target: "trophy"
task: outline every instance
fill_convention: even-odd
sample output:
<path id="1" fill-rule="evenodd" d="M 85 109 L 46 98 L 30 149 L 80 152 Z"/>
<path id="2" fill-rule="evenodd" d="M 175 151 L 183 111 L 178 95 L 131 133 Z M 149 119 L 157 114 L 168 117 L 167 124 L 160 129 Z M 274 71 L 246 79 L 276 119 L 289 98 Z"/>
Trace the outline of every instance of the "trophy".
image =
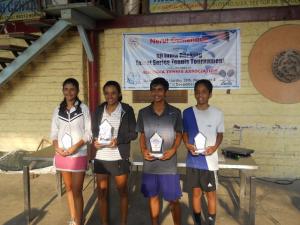
<path id="1" fill-rule="evenodd" d="M 103 145 L 107 145 L 110 144 L 111 141 L 113 136 L 113 128 L 110 123 L 106 120 L 105 120 L 100 124 L 99 129 L 99 131 L 98 142 Z"/>
<path id="2" fill-rule="evenodd" d="M 65 133 L 62 137 L 61 142 L 64 150 L 65 150 L 69 149 L 72 145 L 72 137 L 67 133 Z"/>
<path id="3" fill-rule="evenodd" d="M 204 152 L 205 152 L 206 142 L 206 137 L 200 132 L 195 136 L 194 140 L 196 149 L 195 153 L 200 154 Z"/>
<path id="4" fill-rule="evenodd" d="M 163 155 L 162 148 L 163 140 L 159 134 L 155 132 L 151 138 L 150 137 L 150 142 L 151 148 L 150 153 L 153 157 L 157 158 L 161 158 Z"/>

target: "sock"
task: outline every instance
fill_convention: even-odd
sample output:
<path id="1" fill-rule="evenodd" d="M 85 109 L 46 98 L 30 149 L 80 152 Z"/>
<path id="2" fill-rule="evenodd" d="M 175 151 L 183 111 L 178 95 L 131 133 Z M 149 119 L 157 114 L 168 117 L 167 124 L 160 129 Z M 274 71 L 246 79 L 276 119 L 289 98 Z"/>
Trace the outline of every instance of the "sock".
<path id="1" fill-rule="evenodd" d="M 196 224 L 197 225 L 201 225 L 201 213 L 199 213 L 193 212 L 194 217 Z"/>
<path id="2" fill-rule="evenodd" d="M 216 215 L 217 214 L 208 214 L 208 225 L 215 225 Z"/>

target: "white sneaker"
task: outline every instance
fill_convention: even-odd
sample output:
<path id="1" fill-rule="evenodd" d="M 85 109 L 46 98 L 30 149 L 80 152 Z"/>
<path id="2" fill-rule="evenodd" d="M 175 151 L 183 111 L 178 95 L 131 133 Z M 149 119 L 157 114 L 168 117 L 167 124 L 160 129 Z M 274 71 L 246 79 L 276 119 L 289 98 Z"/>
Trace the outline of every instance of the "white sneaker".
<path id="1" fill-rule="evenodd" d="M 72 218 L 68 223 L 68 225 L 76 225 L 76 223 Z"/>

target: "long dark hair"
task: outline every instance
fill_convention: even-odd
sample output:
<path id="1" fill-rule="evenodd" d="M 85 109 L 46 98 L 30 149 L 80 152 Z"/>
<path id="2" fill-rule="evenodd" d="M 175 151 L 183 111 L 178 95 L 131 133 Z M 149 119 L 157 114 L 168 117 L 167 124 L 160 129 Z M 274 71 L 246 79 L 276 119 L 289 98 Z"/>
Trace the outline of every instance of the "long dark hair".
<path id="1" fill-rule="evenodd" d="M 67 79 L 63 82 L 62 88 L 63 86 L 63 89 L 65 85 L 68 84 L 72 84 L 77 90 L 79 93 L 79 84 L 77 80 L 73 78 L 69 78 Z M 67 108 L 67 103 L 65 97 L 61 103 L 60 102 L 60 106 L 59 110 L 61 111 L 65 111 Z M 75 101 L 76 102 L 77 100 L 78 104 L 76 104 L 76 107 L 79 107 L 81 103 L 81 101 L 78 97 L 77 95 Z"/>
<path id="2" fill-rule="evenodd" d="M 106 87 L 110 86 L 114 86 L 117 90 L 119 94 L 119 96 L 118 101 L 121 102 L 122 100 L 122 94 L 120 84 L 118 82 L 114 81 L 110 80 L 112 81 L 107 81 L 103 87 L 103 92 L 104 92 Z"/>

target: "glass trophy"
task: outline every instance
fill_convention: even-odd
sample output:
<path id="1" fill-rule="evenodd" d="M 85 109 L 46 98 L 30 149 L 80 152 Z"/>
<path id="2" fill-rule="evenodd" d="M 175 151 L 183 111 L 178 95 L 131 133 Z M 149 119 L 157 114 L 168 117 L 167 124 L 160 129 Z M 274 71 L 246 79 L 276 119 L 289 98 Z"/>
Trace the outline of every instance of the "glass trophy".
<path id="1" fill-rule="evenodd" d="M 157 158 L 161 158 L 163 155 L 162 148 L 163 140 L 161 136 L 157 133 L 154 133 L 152 137 L 150 139 L 150 144 L 151 146 L 150 153 L 153 157 Z"/>
<path id="2" fill-rule="evenodd" d="M 61 142 L 64 150 L 65 150 L 69 149 L 72 145 L 72 137 L 67 133 L 65 133 L 62 137 Z"/>
<path id="3" fill-rule="evenodd" d="M 195 136 L 194 140 L 196 149 L 195 153 L 200 154 L 204 153 L 205 152 L 206 142 L 206 137 L 200 132 Z"/>
<path id="4" fill-rule="evenodd" d="M 113 136 L 113 128 L 110 123 L 106 120 L 105 120 L 100 124 L 99 129 L 99 131 L 98 142 L 103 145 L 107 145 L 110 144 L 111 141 Z"/>

